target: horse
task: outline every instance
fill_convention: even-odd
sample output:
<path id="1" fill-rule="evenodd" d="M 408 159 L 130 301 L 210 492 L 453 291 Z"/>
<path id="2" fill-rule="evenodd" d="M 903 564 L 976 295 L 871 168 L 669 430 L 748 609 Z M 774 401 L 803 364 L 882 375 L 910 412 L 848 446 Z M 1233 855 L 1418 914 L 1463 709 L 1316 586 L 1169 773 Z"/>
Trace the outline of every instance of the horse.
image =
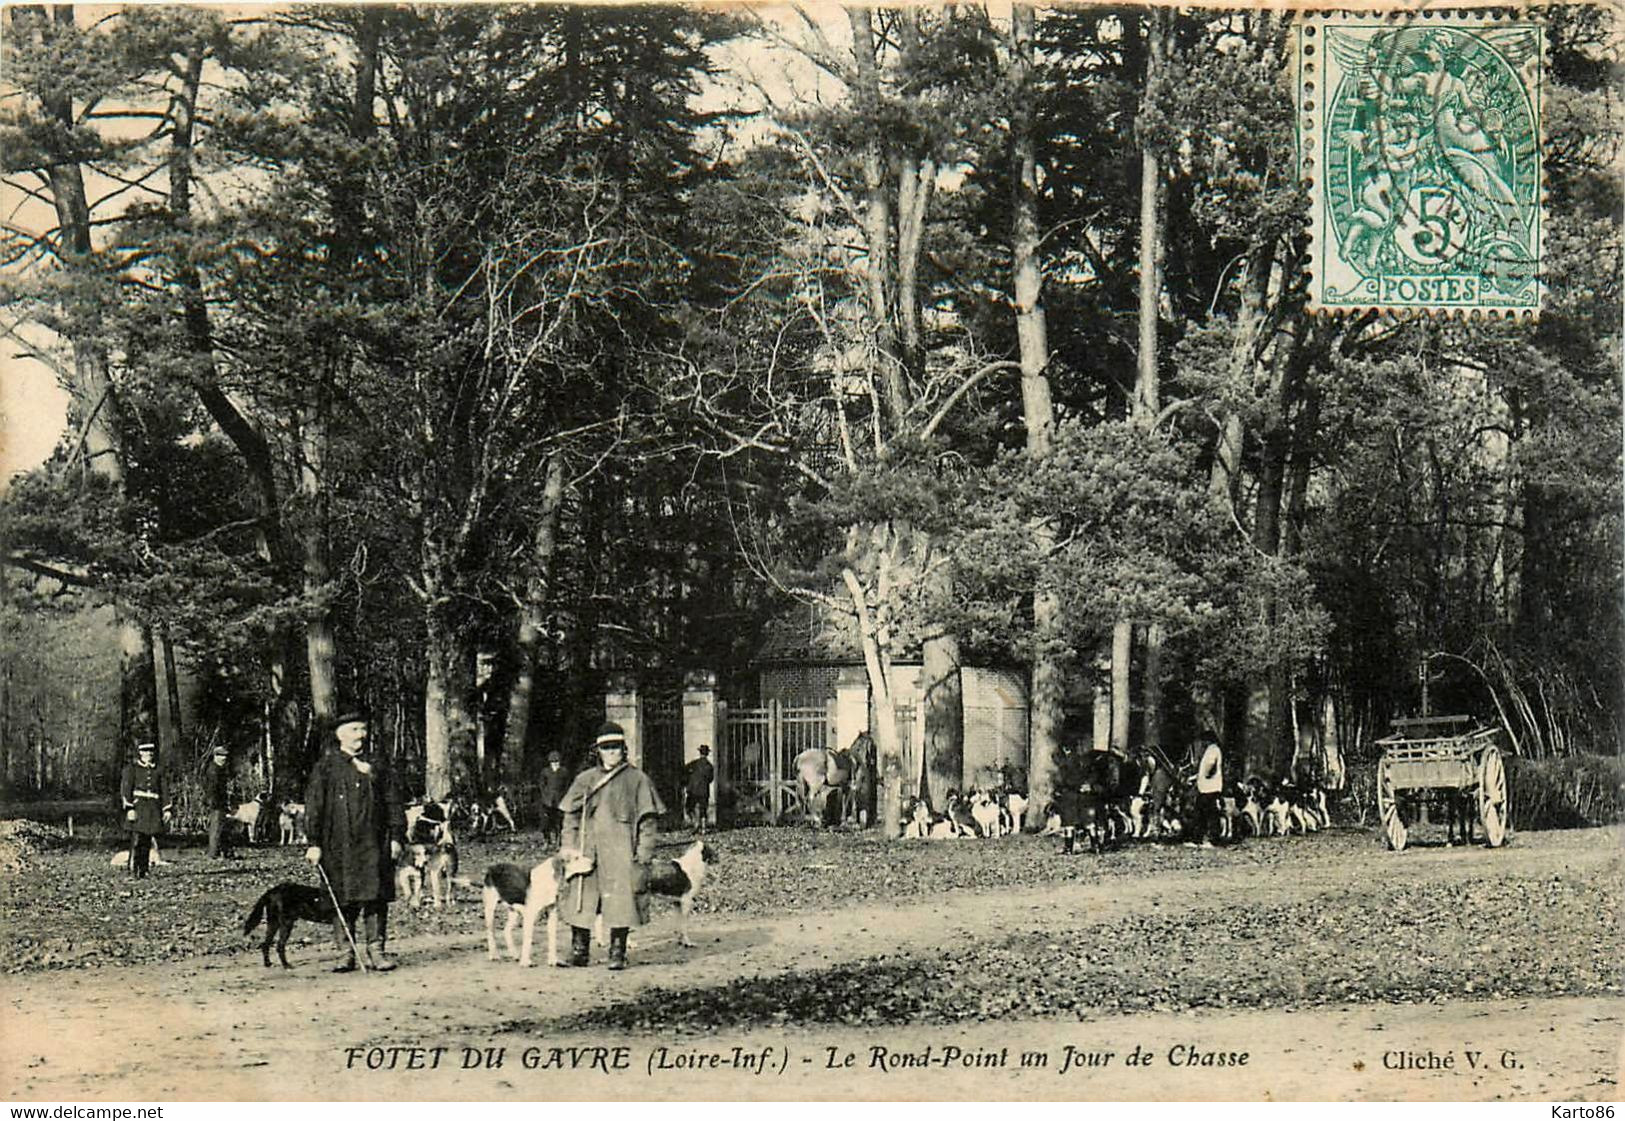
<path id="1" fill-rule="evenodd" d="M 806 749 L 795 757 L 794 768 L 799 780 L 798 790 L 806 822 L 814 826 L 849 822 L 856 817 L 857 811 L 853 791 L 873 786 L 872 740 L 865 733 L 861 733 L 847 749 L 831 751 L 819 748 Z M 838 814 L 829 813 L 829 801 L 832 796 L 838 798 Z M 860 772 L 866 772 L 861 785 L 855 780 Z M 869 746 L 868 759 L 863 749 L 866 742 Z"/>
<path id="2" fill-rule="evenodd" d="M 873 820 L 877 788 L 876 779 L 876 747 L 872 738 L 867 732 L 861 732 L 854 740 L 848 749 L 853 759 L 853 769 L 848 795 L 844 800 L 843 823 L 860 828 L 867 827 Z"/>

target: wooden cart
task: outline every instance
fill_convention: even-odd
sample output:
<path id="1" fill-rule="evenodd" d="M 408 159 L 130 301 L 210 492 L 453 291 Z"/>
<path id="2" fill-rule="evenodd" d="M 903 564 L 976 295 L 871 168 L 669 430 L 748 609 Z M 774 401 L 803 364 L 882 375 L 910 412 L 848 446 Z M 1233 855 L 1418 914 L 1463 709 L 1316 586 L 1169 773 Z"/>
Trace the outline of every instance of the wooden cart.
<path id="1" fill-rule="evenodd" d="M 1472 817 L 1482 824 L 1485 840 L 1490 847 L 1500 847 L 1508 837 L 1509 804 L 1506 774 L 1496 729 L 1454 731 L 1471 723 L 1468 717 L 1413 718 L 1394 722 L 1398 732 L 1376 742 L 1384 749 L 1378 764 L 1376 791 L 1381 824 L 1388 847 L 1398 852 L 1407 844 L 1407 824 L 1431 808 L 1444 815 L 1459 814 L 1470 838 Z"/>

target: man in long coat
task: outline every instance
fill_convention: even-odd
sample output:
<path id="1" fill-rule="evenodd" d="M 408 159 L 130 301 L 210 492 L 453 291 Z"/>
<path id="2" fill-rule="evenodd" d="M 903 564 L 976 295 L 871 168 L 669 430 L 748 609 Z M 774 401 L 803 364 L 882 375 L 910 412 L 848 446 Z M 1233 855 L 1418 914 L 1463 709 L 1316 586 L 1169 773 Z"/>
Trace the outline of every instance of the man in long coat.
<path id="1" fill-rule="evenodd" d="M 163 779 L 156 761 L 156 745 L 150 741 L 137 745 L 137 761 L 126 766 L 121 777 L 121 798 L 130 839 L 128 868 L 135 879 L 148 877 L 151 851 L 156 836 L 164 830 L 164 814 L 171 808 L 166 804 Z"/>
<path id="2" fill-rule="evenodd" d="M 686 778 L 686 814 L 690 826 L 697 831 L 703 831 L 707 823 L 711 790 L 715 776 L 715 769 L 709 758 L 710 746 L 702 744 L 698 749 L 698 757 L 688 763 L 685 768 Z"/>
<path id="3" fill-rule="evenodd" d="M 566 869 L 567 878 L 559 903 L 560 914 L 572 927 L 572 950 L 567 964 L 584 967 L 589 961 L 591 928 L 600 912 L 610 930 L 609 969 L 625 969 L 629 927 L 648 922 L 648 899 L 645 893 L 663 805 L 649 776 L 626 762 L 627 746 L 621 726 L 608 722 L 601 727 L 595 741 L 600 764 L 578 775 L 563 799 L 565 851 L 575 854 Z M 571 877 L 572 864 L 581 871 Z"/>
<path id="4" fill-rule="evenodd" d="M 388 903 L 394 899 L 394 862 L 399 858 L 405 838 L 404 806 L 397 782 L 381 761 L 367 753 L 368 728 L 365 714 L 353 710 L 340 716 L 335 725 L 336 745 L 319 759 L 313 769 L 305 793 L 307 831 L 311 844 L 305 857 L 323 870 L 341 909 L 334 931 L 347 955 L 334 972 L 355 970 L 356 918 L 364 918 L 366 954 L 369 966 L 383 972 L 396 967 L 386 955 Z"/>
<path id="5" fill-rule="evenodd" d="M 564 767 L 561 752 L 553 751 L 548 754 L 547 767 L 542 773 L 539 785 L 539 799 L 543 809 L 544 840 L 556 846 L 561 843 L 563 814 L 560 806 L 575 775 Z"/>
<path id="6" fill-rule="evenodd" d="M 205 764 L 202 785 L 204 804 L 208 811 L 209 829 L 207 855 L 211 858 L 226 858 L 232 856 L 232 843 L 228 823 L 229 787 L 230 773 L 228 748 L 222 743 L 213 748 L 210 762 Z"/>

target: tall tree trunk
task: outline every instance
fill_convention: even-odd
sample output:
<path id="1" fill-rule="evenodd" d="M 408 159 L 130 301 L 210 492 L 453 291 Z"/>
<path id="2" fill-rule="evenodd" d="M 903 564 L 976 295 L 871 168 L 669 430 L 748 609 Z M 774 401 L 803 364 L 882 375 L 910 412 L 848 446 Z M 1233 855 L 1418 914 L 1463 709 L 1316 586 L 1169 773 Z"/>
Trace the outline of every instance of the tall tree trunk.
<path id="1" fill-rule="evenodd" d="M 889 419 L 896 425 L 903 421 L 907 406 L 907 392 L 892 314 L 892 278 L 891 233 L 893 219 L 881 146 L 876 138 L 865 143 L 860 156 L 864 186 L 864 234 L 868 258 L 865 273 L 866 294 L 877 342 L 877 360 L 882 399 Z M 881 103 L 872 10 L 854 6 L 846 11 L 852 35 L 858 94 L 870 104 Z"/>
<path id="2" fill-rule="evenodd" d="M 1233 381 L 1250 383 L 1257 360 L 1257 348 L 1273 272 L 1273 251 L 1269 245 L 1253 245 L 1248 255 L 1241 282 L 1241 303 L 1234 325 L 1230 354 L 1230 376 Z M 1233 506 L 1237 498 L 1241 475 L 1245 433 L 1243 420 L 1238 413 L 1230 413 L 1221 418 L 1209 481 L 1214 494 L 1227 497 Z"/>
<path id="3" fill-rule="evenodd" d="M 1167 631 L 1162 622 L 1151 622 L 1146 628 L 1142 687 L 1143 723 L 1141 742 L 1148 749 L 1160 751 L 1162 745 L 1163 705 L 1163 654 Z"/>
<path id="4" fill-rule="evenodd" d="M 1241 281 L 1240 305 L 1234 325 L 1230 354 L 1230 378 L 1237 383 L 1251 385 L 1258 359 L 1259 340 L 1274 274 L 1274 253 L 1272 244 L 1255 244 L 1250 247 Z M 1243 419 L 1237 411 L 1221 416 L 1210 475 L 1210 490 L 1226 504 L 1240 525 L 1237 513 L 1246 435 Z M 1216 734 L 1227 756 L 1238 760 L 1246 758 L 1250 690 L 1245 680 L 1227 679 L 1215 683 L 1213 692 L 1219 699 L 1218 727 L 1199 729 L 1200 734 Z"/>
<path id="5" fill-rule="evenodd" d="M 877 755 L 877 812 L 881 834 L 885 839 L 896 839 L 901 835 L 902 789 L 904 762 L 897 733 L 890 653 L 882 622 L 873 617 L 863 585 L 856 573 L 850 567 L 842 569 L 842 580 L 857 618 L 862 652 L 869 685 L 871 708 L 874 714 L 871 724 L 871 735 L 875 742 Z"/>
<path id="6" fill-rule="evenodd" d="M 191 372 L 197 395 L 212 419 L 238 450 L 252 484 L 256 521 L 253 531 L 257 555 L 273 569 L 280 584 L 286 551 L 281 520 L 281 500 L 270 442 L 219 386 L 215 364 L 213 335 L 199 270 L 191 264 L 184 247 L 177 257 L 176 283 L 181 294 L 183 320 L 188 346 L 194 359 Z M 207 50 L 194 44 L 176 69 L 182 84 L 172 103 L 173 126 L 169 159 L 169 211 L 178 233 L 186 236 L 192 229 L 191 203 L 195 161 L 195 125 L 198 101 Z M 288 688 L 287 659 L 288 636 L 280 631 L 268 638 L 265 659 L 268 705 L 266 712 L 269 755 L 286 755 L 297 734 L 297 722 L 291 718 L 292 691 Z M 166 638 L 166 656 L 171 656 Z"/>
<path id="7" fill-rule="evenodd" d="M 1304 335 L 1312 329 L 1307 323 L 1288 341 L 1278 342 L 1272 354 L 1267 394 L 1268 416 L 1260 440 L 1261 449 L 1253 526 L 1253 546 L 1262 554 L 1274 557 L 1282 554 L 1282 522 L 1292 444 L 1291 417 L 1309 361 L 1310 348 Z M 1254 675 L 1249 684 L 1250 727 L 1246 751 L 1248 773 L 1255 770 L 1272 775 L 1280 773 L 1289 761 L 1292 745 L 1290 731 L 1291 719 L 1290 666 L 1279 656 L 1266 671 Z M 1279 621 L 1279 606 L 1272 596 L 1264 606 L 1266 627 L 1273 629 Z"/>
<path id="8" fill-rule="evenodd" d="M 68 389 L 72 400 L 71 417 L 78 431 L 78 456 L 88 473 L 104 481 L 118 503 L 125 498 L 125 462 L 121 405 L 109 371 L 99 314 L 68 316 L 74 368 Z M 120 753 L 128 751 L 134 742 L 152 738 L 156 731 L 156 692 L 150 634 L 133 620 L 127 606 L 114 599 L 113 608 L 119 651 L 120 693 L 119 718 Z M 103 282 L 94 249 L 91 214 L 81 164 L 65 158 L 45 170 L 58 223 L 61 262 L 89 290 Z M 60 83 L 38 91 L 46 115 L 66 134 L 77 128 L 69 83 Z M 13 7 L 11 14 L 13 31 L 32 40 L 42 53 L 53 33 L 42 7 Z M 75 35 L 74 5 L 55 5 L 51 17 L 63 36 Z"/>
<path id="9" fill-rule="evenodd" d="M 1133 420 L 1149 429 L 1155 422 L 1161 407 L 1159 336 L 1164 251 L 1163 222 L 1163 179 L 1159 154 L 1143 135 L 1139 146 L 1141 161 L 1139 254 L 1138 343 L 1137 372 L 1132 410 Z M 1129 621 L 1120 620 L 1113 629 L 1113 702 L 1112 745 L 1124 754 L 1129 749 L 1132 630 Z M 1164 627 L 1155 620 L 1146 626 L 1142 690 L 1144 728 L 1141 741 L 1147 746 L 1160 743 L 1161 670 Z M 1165 61 L 1168 24 L 1167 13 L 1154 8 L 1144 16 L 1147 41 L 1142 112 L 1149 108 L 1157 97 Z"/>
<path id="10" fill-rule="evenodd" d="M 964 781 L 964 714 L 959 641 L 953 634 L 936 633 L 927 636 L 922 645 L 922 667 L 920 681 L 924 710 L 923 744 L 925 789 L 920 792 L 934 808 L 943 809 L 947 791 L 961 789 Z M 949 582 L 945 573 L 932 578 L 934 583 Z"/>
<path id="11" fill-rule="evenodd" d="M 1035 11 L 1031 3 L 1014 4 L 1010 24 L 1011 153 L 1014 172 L 1012 206 L 1012 279 L 1021 382 L 1026 454 L 1035 464 L 1052 454 L 1055 424 L 1051 388 L 1047 373 L 1050 359 L 1042 287 L 1043 282 L 1037 207 L 1037 167 L 1032 115 Z M 1039 829 L 1053 797 L 1054 763 L 1064 721 L 1065 669 L 1066 649 L 1061 604 L 1045 565 L 1041 566 L 1032 606 L 1033 637 L 1029 735 L 1027 828 Z M 1030 528 L 1036 548 L 1046 557 L 1056 546 L 1053 525 L 1039 519 Z"/>
<path id="12" fill-rule="evenodd" d="M 1133 624 L 1126 620 L 1120 620 L 1113 625 L 1111 645 L 1111 747 L 1120 752 L 1126 752 L 1129 746 L 1131 711 L 1130 676 L 1127 669 L 1132 663 Z"/>
<path id="13" fill-rule="evenodd" d="M 184 720 L 181 710 L 178 674 L 173 642 L 167 625 L 159 625 L 158 636 L 162 649 L 161 675 L 164 687 L 163 694 L 163 706 L 159 709 L 165 726 L 161 729 L 162 748 L 167 749 L 177 748 L 184 736 Z"/>
<path id="14" fill-rule="evenodd" d="M 336 641 L 330 613 L 323 603 L 331 578 L 328 554 L 325 466 L 327 439 L 325 394 L 319 394 L 316 404 L 301 407 L 298 491 L 303 508 L 299 535 L 302 556 L 303 590 L 307 605 L 305 611 L 305 642 L 313 715 L 324 726 L 337 716 Z"/>
<path id="15" fill-rule="evenodd" d="M 442 800 L 450 796 L 457 782 L 453 762 L 459 730 L 453 717 L 459 691 L 455 669 L 455 646 L 438 621 L 440 612 L 432 608 L 425 613 L 429 621 L 425 644 L 426 675 L 425 680 L 424 721 L 425 796 L 431 800 Z"/>
<path id="16" fill-rule="evenodd" d="M 553 603 L 553 577 L 564 491 L 564 458 L 562 452 L 554 452 L 548 460 L 537 523 L 532 541 L 531 569 L 525 601 L 521 609 L 517 635 L 518 663 L 510 691 L 503 749 L 505 774 L 509 783 L 516 786 L 524 781 L 527 748 L 534 688 L 543 643 L 547 637 L 547 615 Z"/>

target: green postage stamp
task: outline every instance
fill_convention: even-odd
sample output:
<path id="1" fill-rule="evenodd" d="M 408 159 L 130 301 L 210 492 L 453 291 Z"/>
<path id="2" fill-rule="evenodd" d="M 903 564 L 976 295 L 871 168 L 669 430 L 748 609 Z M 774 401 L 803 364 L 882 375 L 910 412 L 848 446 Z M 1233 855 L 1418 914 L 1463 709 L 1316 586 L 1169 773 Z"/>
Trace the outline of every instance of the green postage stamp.
<path id="1" fill-rule="evenodd" d="M 1402 14 L 1310 16 L 1299 27 L 1296 73 L 1302 170 L 1312 197 L 1311 308 L 1326 311 L 1388 310 L 1466 314 L 1533 314 L 1539 307 L 1542 233 L 1541 80 L 1544 44 L 1541 25 L 1485 16 L 1408 11 Z"/>

